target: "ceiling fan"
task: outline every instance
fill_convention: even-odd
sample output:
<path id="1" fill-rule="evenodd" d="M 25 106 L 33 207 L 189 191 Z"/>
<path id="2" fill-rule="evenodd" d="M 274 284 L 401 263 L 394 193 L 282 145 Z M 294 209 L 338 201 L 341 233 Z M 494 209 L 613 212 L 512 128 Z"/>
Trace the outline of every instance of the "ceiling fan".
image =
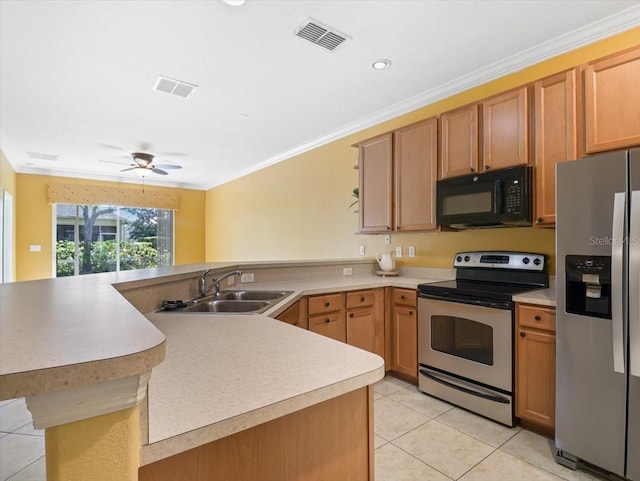
<path id="1" fill-rule="evenodd" d="M 128 163 L 101 160 L 101 162 L 125 165 L 129 165 L 129 167 L 121 170 L 121 172 L 133 171 L 141 177 L 145 177 L 151 173 L 162 175 L 169 175 L 164 169 L 170 170 L 173 169 L 181 169 L 182 167 L 176 164 L 157 164 L 153 162 L 155 157 L 153 154 L 146 152 L 132 152 L 130 155 L 133 161 Z"/>

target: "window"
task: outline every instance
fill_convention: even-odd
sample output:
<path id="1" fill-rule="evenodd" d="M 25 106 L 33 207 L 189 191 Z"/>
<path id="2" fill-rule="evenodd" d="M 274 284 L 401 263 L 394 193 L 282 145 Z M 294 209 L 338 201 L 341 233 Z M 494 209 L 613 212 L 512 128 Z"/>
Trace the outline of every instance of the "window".
<path id="1" fill-rule="evenodd" d="M 56 277 L 115 271 L 131 270 L 164 266 L 173 265 L 173 211 L 160 209 L 136 208 L 98 205 L 80 205 L 58 204 L 55 206 L 56 218 Z"/>

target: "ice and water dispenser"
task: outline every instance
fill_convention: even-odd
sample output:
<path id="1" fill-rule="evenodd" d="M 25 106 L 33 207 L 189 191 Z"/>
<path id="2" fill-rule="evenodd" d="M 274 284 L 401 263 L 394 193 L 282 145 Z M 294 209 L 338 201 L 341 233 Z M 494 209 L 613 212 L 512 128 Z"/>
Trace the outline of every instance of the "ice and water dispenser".
<path id="1" fill-rule="evenodd" d="M 586 316 L 611 319 L 611 256 L 595 256 L 567 255 L 565 259 L 566 287 L 566 312 Z"/>

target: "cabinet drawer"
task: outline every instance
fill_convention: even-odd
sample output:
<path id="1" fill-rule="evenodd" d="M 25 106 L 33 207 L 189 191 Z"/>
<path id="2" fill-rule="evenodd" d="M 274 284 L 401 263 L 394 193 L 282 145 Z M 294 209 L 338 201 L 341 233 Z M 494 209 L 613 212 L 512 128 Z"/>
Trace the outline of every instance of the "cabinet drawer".
<path id="1" fill-rule="evenodd" d="M 416 297 L 416 290 L 393 288 L 393 303 L 399 305 L 403 305 L 412 307 L 416 307 L 417 300 Z"/>
<path id="2" fill-rule="evenodd" d="M 337 313 L 326 314 L 309 318 L 309 330 L 311 331 L 342 342 L 346 342 L 346 335 L 344 314 L 339 312 Z"/>
<path id="3" fill-rule="evenodd" d="M 308 314 L 311 315 L 342 310 L 344 307 L 344 296 L 341 292 L 336 294 L 322 295 L 309 297 L 308 302 Z"/>
<path id="4" fill-rule="evenodd" d="M 374 304 L 375 299 L 374 290 L 367 290 L 363 291 L 348 292 L 346 295 L 346 308 L 348 309 L 371 306 Z"/>
<path id="5" fill-rule="evenodd" d="M 525 326 L 553 331 L 555 331 L 555 310 L 533 306 L 518 305 L 517 312 L 519 326 Z"/>

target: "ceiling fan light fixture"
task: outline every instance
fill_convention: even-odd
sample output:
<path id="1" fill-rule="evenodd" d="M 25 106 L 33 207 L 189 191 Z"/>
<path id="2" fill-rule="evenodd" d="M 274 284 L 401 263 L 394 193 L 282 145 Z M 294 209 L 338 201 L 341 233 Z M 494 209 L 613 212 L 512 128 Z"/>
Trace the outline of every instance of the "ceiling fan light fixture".
<path id="1" fill-rule="evenodd" d="M 371 67 L 375 70 L 383 70 L 387 69 L 391 67 L 391 61 L 387 59 L 381 59 L 372 63 Z"/>
<path id="2" fill-rule="evenodd" d="M 133 169 L 135 173 L 143 179 L 148 176 L 151 171 L 150 170 L 150 169 L 143 167 L 137 167 Z"/>
<path id="3" fill-rule="evenodd" d="M 244 4 L 245 2 L 245 0 L 222 0 L 226 3 L 231 6 L 240 6 Z"/>

